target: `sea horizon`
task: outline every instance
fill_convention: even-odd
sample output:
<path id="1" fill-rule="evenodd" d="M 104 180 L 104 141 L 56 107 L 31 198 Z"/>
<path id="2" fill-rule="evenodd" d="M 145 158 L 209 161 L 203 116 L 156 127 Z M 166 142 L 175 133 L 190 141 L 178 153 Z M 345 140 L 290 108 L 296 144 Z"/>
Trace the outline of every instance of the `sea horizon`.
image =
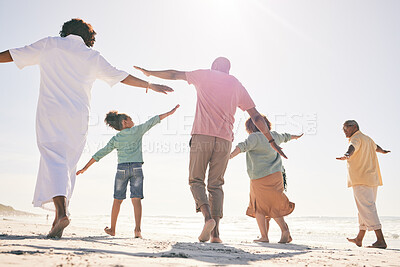
<path id="1" fill-rule="evenodd" d="M 355 237 L 358 232 L 358 217 L 311 216 L 287 216 L 285 219 L 289 226 L 294 243 L 320 245 L 328 243 L 335 244 L 347 244 L 347 237 Z M 203 219 L 201 214 L 182 216 L 168 215 L 144 215 L 142 219 L 142 233 L 145 239 L 147 234 L 164 236 L 167 233 L 175 239 L 193 239 L 193 242 L 197 242 L 197 236 L 201 231 L 203 224 Z M 260 235 L 255 219 L 244 215 L 238 216 L 227 216 L 221 219 L 220 226 L 220 234 L 224 242 L 233 243 L 251 242 Z M 110 225 L 110 214 L 88 215 L 84 215 L 72 214 L 70 217 L 72 226 L 88 229 L 101 235 L 105 235 L 103 228 Z M 400 216 L 381 216 L 382 229 L 389 248 L 393 248 L 400 249 Z M 24 216 L 0 215 L 1 220 L 12 220 L 26 223 L 27 227 L 34 224 L 39 224 L 51 226 L 53 217 L 51 216 L 44 215 Z M 133 236 L 134 223 L 133 212 L 130 214 L 120 214 L 117 224 L 116 236 L 125 237 Z M 276 223 L 271 219 L 269 235 L 271 243 L 276 243 L 280 237 L 280 231 Z M 375 240 L 375 235 L 372 231 L 367 233 L 364 240 L 364 244 L 372 244 Z M 69 232 L 68 227 L 65 232 Z"/>

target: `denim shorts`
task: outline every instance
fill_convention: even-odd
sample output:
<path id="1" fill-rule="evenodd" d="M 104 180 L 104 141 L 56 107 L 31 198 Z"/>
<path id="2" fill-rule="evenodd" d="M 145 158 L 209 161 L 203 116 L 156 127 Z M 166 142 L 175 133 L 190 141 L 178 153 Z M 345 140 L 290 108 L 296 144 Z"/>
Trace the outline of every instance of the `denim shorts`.
<path id="1" fill-rule="evenodd" d="M 130 183 L 130 198 L 139 198 L 144 199 L 143 192 L 143 182 L 144 178 L 142 170 L 142 162 L 130 162 L 128 163 L 122 163 L 118 164 L 117 171 L 115 178 L 114 191 L 114 199 L 122 200 L 126 198 L 126 193 L 128 182 Z"/>

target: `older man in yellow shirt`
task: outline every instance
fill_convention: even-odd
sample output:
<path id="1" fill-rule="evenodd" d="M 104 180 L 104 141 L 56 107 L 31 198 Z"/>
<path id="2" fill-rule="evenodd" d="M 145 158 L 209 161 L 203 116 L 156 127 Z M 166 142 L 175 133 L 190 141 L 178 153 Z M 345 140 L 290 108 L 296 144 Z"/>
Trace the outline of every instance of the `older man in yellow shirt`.
<path id="1" fill-rule="evenodd" d="M 361 247 L 363 239 L 367 230 L 371 231 L 374 230 L 378 240 L 369 247 L 385 249 L 387 246 L 382 233 L 380 221 L 377 212 L 376 205 L 377 187 L 382 185 L 382 180 L 376 152 L 385 154 L 391 151 L 384 150 L 369 137 L 365 135 L 359 130 L 359 126 L 357 122 L 353 120 L 349 120 L 344 123 L 343 128 L 344 133 L 349 140 L 350 145 L 347 152 L 342 157 L 336 158 L 339 160 L 347 160 L 348 172 L 348 187 L 353 187 L 353 191 L 358 211 L 359 225 L 359 232 L 356 238 L 347 240 Z"/>

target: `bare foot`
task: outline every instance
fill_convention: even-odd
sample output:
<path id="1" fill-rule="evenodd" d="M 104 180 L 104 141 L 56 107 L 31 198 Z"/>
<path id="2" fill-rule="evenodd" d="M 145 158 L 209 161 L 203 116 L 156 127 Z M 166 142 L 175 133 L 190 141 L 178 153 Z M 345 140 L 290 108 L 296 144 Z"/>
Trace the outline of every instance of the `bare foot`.
<path id="1" fill-rule="evenodd" d="M 55 235 L 56 238 L 61 238 L 63 233 L 63 228 L 60 232 Z"/>
<path id="2" fill-rule="evenodd" d="M 113 231 L 112 232 L 111 228 L 107 227 L 104 228 L 105 233 L 106 233 L 111 236 L 115 236 L 115 230 Z"/>
<path id="3" fill-rule="evenodd" d="M 213 243 L 222 243 L 222 240 L 218 237 L 211 237 L 211 238 L 210 242 Z"/>
<path id="4" fill-rule="evenodd" d="M 62 231 L 58 233 L 53 237 L 57 238 L 61 238 L 63 233 L 63 230 L 60 230 Z M 52 231 L 55 225 L 55 221 L 52 226 L 51 231 Z"/>
<path id="5" fill-rule="evenodd" d="M 141 231 L 140 230 L 136 230 L 134 231 L 135 237 L 136 238 L 142 238 L 141 233 Z"/>
<path id="6" fill-rule="evenodd" d="M 347 238 L 348 241 L 355 244 L 359 247 L 363 246 L 362 245 L 362 241 L 361 241 L 356 238 L 353 239 Z"/>
<path id="7" fill-rule="evenodd" d="M 282 233 L 280 241 L 277 243 L 290 243 L 292 240 L 292 238 L 289 231 L 286 231 Z"/>
<path id="8" fill-rule="evenodd" d="M 386 249 L 387 247 L 387 245 L 385 241 L 377 241 L 370 246 L 367 247 L 369 248 L 375 248 Z"/>
<path id="9" fill-rule="evenodd" d="M 210 219 L 205 222 L 202 232 L 198 238 L 200 242 L 205 242 L 209 240 L 211 235 L 211 232 L 214 228 L 216 224 L 215 220 L 214 219 Z"/>
<path id="10" fill-rule="evenodd" d="M 261 238 L 253 240 L 254 242 L 258 242 L 269 243 L 269 241 L 268 237 L 261 237 Z"/>
<path id="11" fill-rule="evenodd" d="M 56 222 L 47 236 L 49 238 L 61 237 L 64 229 L 65 228 L 69 225 L 70 221 L 68 217 L 66 216 Z"/>

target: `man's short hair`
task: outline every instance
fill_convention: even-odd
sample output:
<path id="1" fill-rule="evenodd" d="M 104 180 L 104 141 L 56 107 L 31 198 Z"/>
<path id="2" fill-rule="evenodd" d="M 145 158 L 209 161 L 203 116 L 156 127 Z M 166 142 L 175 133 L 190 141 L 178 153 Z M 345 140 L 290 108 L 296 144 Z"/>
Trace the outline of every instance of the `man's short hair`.
<path id="1" fill-rule="evenodd" d="M 356 126 L 356 127 L 359 131 L 359 126 L 357 122 L 354 120 L 348 120 L 344 122 L 344 125 L 349 126 Z"/>
<path id="2" fill-rule="evenodd" d="M 71 20 L 64 23 L 60 32 L 60 37 L 65 37 L 71 34 L 80 36 L 88 47 L 93 47 L 95 41 L 95 37 L 96 33 L 93 29 L 92 26 L 81 19 L 77 18 L 73 19 L 71 19 Z"/>

